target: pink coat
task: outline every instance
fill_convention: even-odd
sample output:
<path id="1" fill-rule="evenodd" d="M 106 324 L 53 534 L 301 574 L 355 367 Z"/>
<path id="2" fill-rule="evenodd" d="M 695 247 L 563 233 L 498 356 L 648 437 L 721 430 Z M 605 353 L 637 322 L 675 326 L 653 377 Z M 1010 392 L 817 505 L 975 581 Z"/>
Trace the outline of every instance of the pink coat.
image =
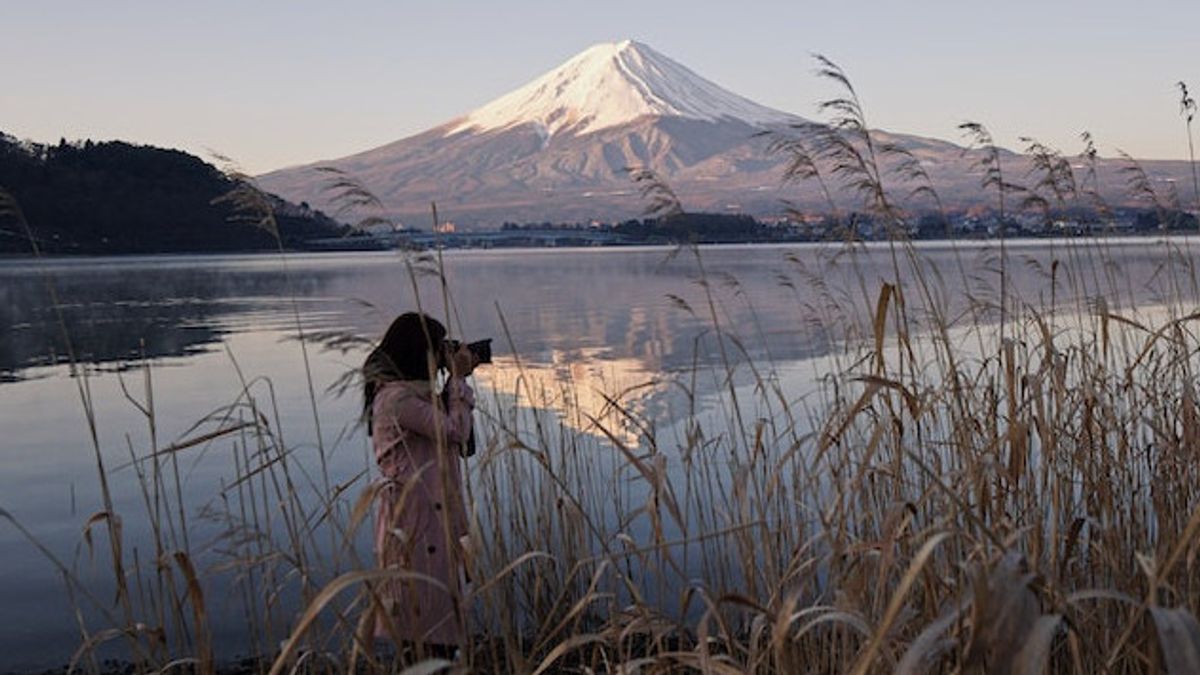
<path id="1" fill-rule="evenodd" d="M 468 534 L 458 445 L 466 442 L 472 429 L 473 391 L 462 378 L 451 378 L 447 384 L 449 399 L 445 408 L 434 398 L 429 381 L 389 381 L 377 391 L 373 404 L 373 439 L 375 458 L 386 483 L 380 493 L 375 543 L 380 567 L 394 566 L 438 580 L 439 586 L 424 580 L 402 579 L 385 583 L 380 590 L 390 621 L 376 620 L 375 635 L 433 644 L 462 645 L 465 635 L 465 610 L 462 600 L 464 572 L 460 538 Z"/>

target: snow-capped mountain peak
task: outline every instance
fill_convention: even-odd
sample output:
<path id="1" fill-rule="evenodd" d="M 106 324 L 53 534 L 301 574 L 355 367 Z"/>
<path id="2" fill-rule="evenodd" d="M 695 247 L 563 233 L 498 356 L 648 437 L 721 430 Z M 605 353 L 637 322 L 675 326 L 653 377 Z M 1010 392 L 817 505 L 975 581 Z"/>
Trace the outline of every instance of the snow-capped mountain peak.
<path id="1" fill-rule="evenodd" d="M 621 42 L 597 44 L 585 50 L 555 69 L 524 86 L 473 111 L 450 128 L 447 135 L 465 131 L 482 132 L 532 124 L 547 138 L 562 133 L 581 135 L 624 124 L 646 116 L 673 116 L 710 121 L 733 119 L 756 125 L 789 121 L 795 117 L 761 105 L 728 91 L 642 43 L 626 40 Z"/>
<path id="2" fill-rule="evenodd" d="M 781 197 L 803 208 L 827 209 L 829 195 L 809 184 L 780 186 L 791 158 L 767 152 L 769 143 L 754 132 L 766 126 L 803 120 L 735 95 L 645 45 L 628 41 L 593 46 L 531 83 L 472 112 L 416 134 L 352 155 L 260 176 L 261 186 L 295 202 L 306 201 L 322 210 L 330 207 L 327 172 L 313 169 L 332 165 L 348 172 L 387 202 L 387 216 L 424 222 L 432 200 L 466 229 L 504 223 L 620 221 L 642 215 L 646 205 L 627 169 L 634 166 L 651 168 L 667 181 L 689 211 L 738 212 L 759 215 L 778 215 Z M 876 131 L 880 139 L 902 145 L 921 159 L 945 203 L 957 207 L 987 203 L 971 166 L 976 159 L 959 146 L 934 139 Z M 1105 172 L 1105 195 L 1117 196 L 1124 187 L 1115 164 Z M 1188 175 L 1185 163 L 1155 163 L 1164 176 Z M 835 195 L 839 202 L 855 198 L 852 191 Z"/>

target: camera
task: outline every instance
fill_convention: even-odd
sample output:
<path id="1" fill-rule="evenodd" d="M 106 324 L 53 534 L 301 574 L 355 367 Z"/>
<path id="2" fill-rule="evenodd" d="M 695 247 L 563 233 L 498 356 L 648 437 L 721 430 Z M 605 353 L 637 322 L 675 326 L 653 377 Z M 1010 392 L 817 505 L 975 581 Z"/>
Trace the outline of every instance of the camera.
<path id="1" fill-rule="evenodd" d="M 465 344 L 467 348 L 472 354 L 478 364 L 488 364 L 492 362 L 491 338 Z M 464 345 L 461 341 L 448 339 L 443 341 L 441 352 L 439 356 L 439 367 L 445 369 L 449 368 L 449 358 Z"/>
<path id="2" fill-rule="evenodd" d="M 473 356 L 477 364 L 490 364 L 492 360 L 491 345 L 491 338 L 464 344 Z M 462 341 L 448 339 L 443 341 L 438 356 L 438 368 L 450 371 L 450 360 L 464 345 Z M 465 442 L 458 446 L 458 452 L 464 459 L 473 456 L 476 452 L 476 441 L 473 427 Z M 451 390 L 447 387 L 442 392 L 442 404 L 448 407 Z"/>

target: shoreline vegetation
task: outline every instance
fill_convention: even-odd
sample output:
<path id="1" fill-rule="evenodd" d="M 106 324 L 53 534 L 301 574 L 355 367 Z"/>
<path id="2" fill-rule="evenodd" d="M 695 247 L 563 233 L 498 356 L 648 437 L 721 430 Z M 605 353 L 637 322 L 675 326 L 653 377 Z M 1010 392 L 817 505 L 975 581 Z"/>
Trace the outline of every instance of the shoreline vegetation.
<path id="1" fill-rule="evenodd" d="M 1009 178 L 1004 188 L 1015 196 L 1008 205 L 987 203 L 986 185 L 973 206 L 949 208 L 940 203 L 925 171 L 914 156 L 881 157 L 880 169 L 904 182 L 916 182 L 908 195 L 901 195 L 889 216 L 840 197 L 818 179 L 826 203 L 799 205 L 783 201 L 777 214 L 757 217 L 739 213 L 681 212 L 665 220 L 654 214 L 617 221 L 505 223 L 495 228 L 458 229 L 451 221 L 439 219 L 433 228 L 402 226 L 382 216 L 353 228 L 338 221 L 348 213 L 327 214 L 304 203 L 294 204 L 269 194 L 284 248 L 290 251 L 423 250 L 441 248 L 487 248 L 886 241 L 897 238 L 914 241 L 1167 235 L 1200 231 L 1199 206 L 1185 205 L 1175 181 L 1149 176 L 1133 158 L 1119 152 L 1128 194 L 1109 203 L 1100 192 L 1099 156 L 1091 135 L 1083 133 L 1084 151 L 1074 158 L 1027 138 L 1024 155 L 1000 149 L 987 136 L 963 151 L 1029 166 L 1034 185 L 1022 186 Z M 275 252 L 277 243 L 261 229 L 246 226 L 220 197 L 233 187 L 227 172 L 185 152 L 126 143 L 60 140 L 57 145 L 21 141 L 0 132 L 0 186 L 23 204 L 30 225 L 29 235 L 0 219 L 0 257 L 29 256 L 28 236 L 36 238 L 43 253 L 58 255 L 125 255 L 157 253 Z M 809 180 L 814 124 L 800 125 L 795 135 L 779 131 L 762 132 L 766 154 L 788 158 L 781 187 Z M 632 166 L 628 170 L 636 184 L 654 173 Z"/>
<path id="2" fill-rule="evenodd" d="M 223 170 L 187 153 L 116 141 L 68 143 L 64 138 L 56 145 L 23 142 L 0 132 L 0 187 L 21 204 L 29 229 L 0 213 L 0 255 L 12 256 L 31 255 L 31 237 L 43 254 L 91 255 L 184 252 L 276 251 L 277 243 L 269 233 L 240 219 L 235 208 L 219 199 L 235 188 L 235 182 Z M 342 236 L 349 229 L 320 211 L 269 196 L 285 247 L 299 247 L 312 238 Z"/>
<path id="3" fill-rule="evenodd" d="M 1138 306 L 1103 237 L 1057 248 L 1048 269 L 1014 269 L 1006 240 L 1007 215 L 1026 208 L 1050 214 L 1075 201 L 1106 209 L 1087 172 L 1056 151 L 1030 143 L 1040 171 L 1017 186 L 983 125 L 962 125 L 979 152 L 982 185 L 994 198 L 999 227 L 990 263 L 971 270 L 963 258 L 946 278 L 932 273 L 907 235 L 898 196 L 938 197 L 916 157 L 875 140 L 850 79 L 835 64 L 818 56 L 818 74 L 838 92 L 820 106 L 827 119 L 772 142 L 793 159 L 787 178 L 815 182 L 828 194 L 845 189 L 888 234 L 889 281 L 830 289 L 824 271 L 796 261 L 780 282 L 781 293 L 801 283 L 817 290 L 822 301 L 797 307 L 796 321 L 817 323 L 838 339 L 807 395 L 797 397 L 782 389 L 769 361 L 749 359 L 755 326 L 730 325 L 719 307 L 716 287 L 737 288 L 737 279 L 710 277 L 700 248 L 683 245 L 674 254 L 692 262 L 703 302 L 676 308 L 705 319 L 717 357 L 667 381 L 693 401 L 672 434 L 624 404 L 628 392 L 607 392 L 615 416 L 590 421 L 605 439 L 567 429 L 537 403 L 552 392 L 526 390 L 478 419 L 479 453 L 469 463 L 470 591 L 456 599 L 474 635 L 456 659 L 414 648 L 384 654 L 361 634 L 383 580 L 429 583 L 398 568 L 378 569 L 355 548 L 361 531 L 368 531 L 375 489 L 367 476 L 344 486 L 331 483 L 325 462 L 329 448 L 309 376 L 315 438 L 296 439 L 279 426 L 271 384 L 248 376 L 230 404 L 199 421 L 192 436 L 170 442 L 155 436 L 154 369 L 146 362 L 142 390 L 126 394 L 148 424 L 152 447 L 129 449 L 146 512 L 116 514 L 84 376 L 75 378 L 92 437 L 104 504 L 83 526 L 87 542 L 108 557 L 117 599 L 97 596 L 54 551 L 43 551 L 85 616 L 71 668 L 99 672 L 98 647 L 119 645 L 135 672 L 214 672 L 220 669 L 205 608 L 214 577 L 225 581 L 244 606 L 247 637 L 257 652 L 244 669 L 270 675 L 292 672 L 996 673 L 1193 673 L 1200 662 L 1200 403 L 1195 374 L 1200 367 L 1200 281 L 1189 242 L 1165 241 L 1158 311 Z M 232 453 L 228 485 L 202 516 L 223 527 L 213 551 L 187 536 L 195 525 L 179 484 L 180 455 L 208 444 Z M 441 273 L 440 252 L 403 254 L 419 304 L 454 328 L 456 299 Z M 235 205 L 285 248 L 269 201 L 244 177 L 236 177 Z M 667 224 L 685 212 L 668 185 L 647 171 L 637 178 L 654 218 Z M 377 221 L 380 203 L 348 175 L 330 176 L 344 202 Z M 122 537 L 121 517 L 147 519 L 154 538 L 137 558 Z M 844 251 L 828 263 L 856 268 L 856 220 L 846 213 L 833 222 L 846 233 Z M 1053 290 L 1049 297 L 1022 297 L 1011 282 L 1015 273 L 1044 275 Z M 714 414 L 701 412 L 694 396 L 698 376 L 722 383 Z M 1159 214 L 1173 209 L 1132 169 L 1129 184 Z M 311 339 L 297 308 L 298 357 L 308 372 Z M 439 298 L 416 294 L 420 276 L 441 281 Z M 12 199 L 0 204 L 13 220 L 26 222 Z M 39 545 L 23 524 L 1 509 L 3 517 Z M 957 293 L 966 294 L 966 308 L 949 313 Z M 214 554 L 220 564 L 198 568 L 196 560 Z M 304 609 L 284 612 L 286 597 Z"/>

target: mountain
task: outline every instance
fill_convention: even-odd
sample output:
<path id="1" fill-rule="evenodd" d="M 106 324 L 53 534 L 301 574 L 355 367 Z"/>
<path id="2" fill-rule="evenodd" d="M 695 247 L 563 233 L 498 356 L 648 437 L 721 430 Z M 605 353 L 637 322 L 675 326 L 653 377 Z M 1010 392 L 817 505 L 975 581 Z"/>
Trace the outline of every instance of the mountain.
<path id="1" fill-rule="evenodd" d="M 562 65 L 525 86 L 474 111 L 448 129 L 447 135 L 468 132 L 477 134 L 532 125 L 546 142 L 559 135 L 579 136 L 636 122 L 641 119 L 671 117 L 715 123 L 729 121 L 761 125 L 791 122 L 795 117 L 763 106 L 725 90 L 643 44 L 628 40 L 623 42 L 593 46 Z"/>
<path id="2" fill-rule="evenodd" d="M 780 212 L 783 198 L 822 209 L 824 203 L 815 186 L 780 185 L 786 159 L 768 154 L 762 130 L 784 131 L 804 118 L 763 106 L 731 92 L 642 43 L 629 40 L 593 46 L 530 83 L 463 116 L 419 134 L 352 156 L 277 171 L 259 177 L 264 188 L 289 198 L 328 207 L 324 175 L 313 168 L 332 165 L 353 175 L 384 201 L 390 216 L 417 227 L 430 223 L 429 203 L 435 201 L 445 218 L 469 227 L 494 226 L 504 222 L 585 222 L 592 219 L 611 221 L 639 216 L 646 206 L 628 176 L 629 167 L 649 167 L 665 178 L 688 209 L 766 215 Z M 984 200 L 972 154 L 959 145 L 935 139 L 877 131 L 877 138 L 900 144 L 919 158 L 947 204 L 966 207 Z M 1125 181 L 1114 161 L 1101 162 L 1101 188 L 1107 193 L 1119 193 Z M 1152 178 L 1185 177 L 1188 170 L 1184 162 L 1156 162 L 1145 165 Z M 1022 177 L 1030 168 L 1025 159 L 1006 153 L 1010 176 Z M 853 206 L 853 198 L 845 193 L 842 206 Z"/>
<path id="3" fill-rule="evenodd" d="M 43 254 L 101 254 L 270 250 L 278 247 L 273 235 L 244 221 L 229 203 L 213 202 L 233 189 L 234 183 L 214 166 L 184 152 L 116 141 L 46 144 L 22 142 L 0 132 L 0 187 L 15 197 Z M 345 227 L 305 204 L 298 206 L 270 196 L 284 246 L 303 246 L 308 239 L 338 237 Z M 10 215 L 0 212 L 0 254 L 29 254 L 32 249 L 24 228 Z"/>

